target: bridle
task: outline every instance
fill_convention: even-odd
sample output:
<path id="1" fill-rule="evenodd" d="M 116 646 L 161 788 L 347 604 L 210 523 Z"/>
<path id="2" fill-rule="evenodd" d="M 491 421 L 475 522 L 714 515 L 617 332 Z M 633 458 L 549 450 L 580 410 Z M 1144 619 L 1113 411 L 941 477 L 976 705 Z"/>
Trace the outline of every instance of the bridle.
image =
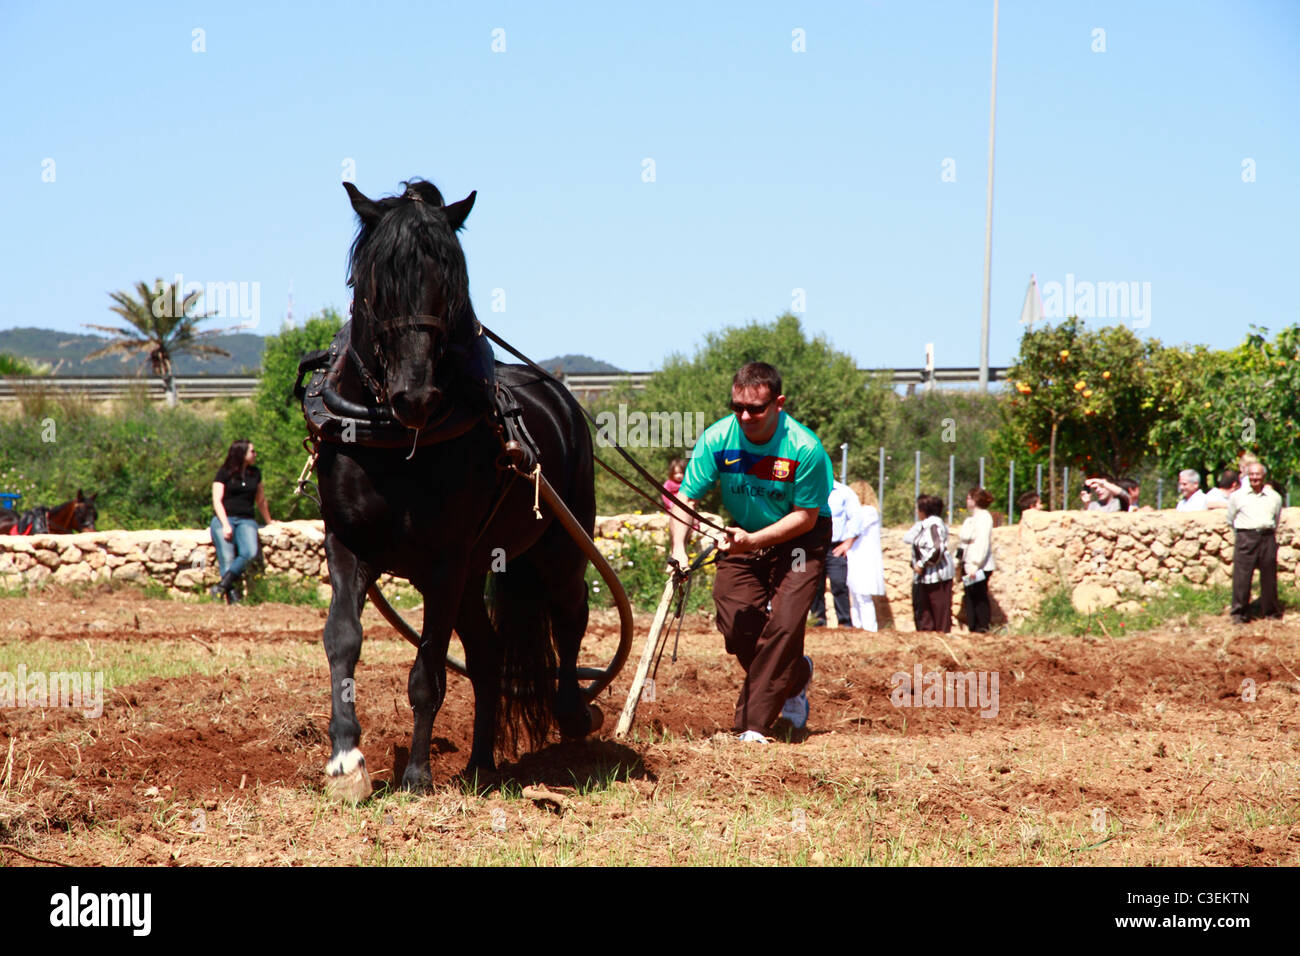
<path id="1" fill-rule="evenodd" d="M 383 373 L 385 382 L 378 381 L 357 352 L 350 338 L 347 349 L 350 358 L 363 384 L 380 406 L 389 405 L 389 398 L 386 382 L 389 377 L 389 370 L 381 349 L 377 328 L 371 328 L 371 334 L 373 355 L 376 362 Z M 446 322 L 439 316 L 420 314 L 394 317 L 382 323 L 384 331 L 398 330 L 425 329 L 437 334 L 446 330 Z M 367 301 L 363 300 L 363 307 L 374 318 Z M 380 325 L 376 319 L 375 324 Z"/>

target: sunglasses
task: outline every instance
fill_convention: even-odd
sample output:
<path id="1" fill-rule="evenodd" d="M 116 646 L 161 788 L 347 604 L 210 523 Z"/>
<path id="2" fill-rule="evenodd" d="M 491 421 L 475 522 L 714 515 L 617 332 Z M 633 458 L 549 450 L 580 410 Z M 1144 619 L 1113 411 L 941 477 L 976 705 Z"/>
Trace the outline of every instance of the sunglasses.
<path id="1" fill-rule="evenodd" d="M 756 417 L 762 414 L 772 403 L 776 399 L 772 399 L 765 403 L 761 404 L 750 404 L 733 401 L 729 403 L 729 407 L 735 414 L 739 415 L 747 411 L 751 417 Z"/>

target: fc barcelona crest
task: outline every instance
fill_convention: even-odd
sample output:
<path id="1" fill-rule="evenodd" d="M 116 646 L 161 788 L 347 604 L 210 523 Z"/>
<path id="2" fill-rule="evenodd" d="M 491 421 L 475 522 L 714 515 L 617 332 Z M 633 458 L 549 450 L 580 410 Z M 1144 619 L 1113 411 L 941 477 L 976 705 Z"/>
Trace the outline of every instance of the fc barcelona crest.
<path id="1" fill-rule="evenodd" d="M 790 461 L 785 459 L 778 459 L 773 462 L 772 473 L 773 479 L 779 481 L 784 481 L 788 479 L 790 475 Z"/>

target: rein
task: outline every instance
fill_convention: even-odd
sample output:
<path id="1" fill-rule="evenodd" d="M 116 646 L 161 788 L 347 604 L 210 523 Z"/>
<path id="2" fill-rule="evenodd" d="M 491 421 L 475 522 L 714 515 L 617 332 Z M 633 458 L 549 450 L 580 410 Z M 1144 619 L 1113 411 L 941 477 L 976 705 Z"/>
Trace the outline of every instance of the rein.
<path id="1" fill-rule="evenodd" d="M 485 326 L 480 326 L 482 334 L 524 362 L 530 369 L 564 388 L 564 383 L 507 343 Z M 653 505 L 658 510 L 662 510 L 662 503 L 630 481 L 593 453 L 593 457 L 604 469 Z M 673 493 L 660 489 L 662 494 L 667 497 L 688 515 L 700 523 L 725 534 L 726 529 L 713 522 L 687 505 Z M 640 476 L 659 487 L 659 481 L 617 443 L 611 442 L 612 447 L 635 469 Z M 583 414 L 593 426 L 599 428 L 598 423 L 587 409 L 578 403 Z"/>

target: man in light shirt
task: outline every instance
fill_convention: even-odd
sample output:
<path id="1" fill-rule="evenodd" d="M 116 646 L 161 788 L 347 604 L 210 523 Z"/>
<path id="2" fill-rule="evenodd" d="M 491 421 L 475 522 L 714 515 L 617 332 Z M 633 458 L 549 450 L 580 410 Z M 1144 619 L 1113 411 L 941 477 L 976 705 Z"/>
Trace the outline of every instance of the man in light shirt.
<path id="1" fill-rule="evenodd" d="M 856 496 L 848 486 L 837 480 L 833 482 L 829 498 L 832 521 L 832 549 L 826 558 L 821 582 L 813 600 L 811 613 L 816 626 L 824 627 L 828 623 L 825 602 L 825 582 L 829 578 L 838 628 L 851 627 L 851 610 L 847 581 L 848 563 L 847 554 L 854 544 L 861 506 Z"/>
<path id="2" fill-rule="evenodd" d="M 1264 482 L 1268 471 L 1262 463 L 1254 462 L 1245 469 L 1250 484 L 1239 489 L 1230 496 L 1227 511 L 1227 520 L 1234 530 L 1233 585 L 1231 616 L 1235 623 L 1248 623 L 1251 585 L 1255 567 L 1259 567 L 1261 587 L 1260 603 L 1262 617 L 1282 618 L 1277 592 L 1277 548 L 1276 533 L 1283 504 L 1281 496 Z"/>
<path id="3" fill-rule="evenodd" d="M 1175 509 L 1179 511 L 1200 511 L 1207 510 L 1206 495 L 1199 489 L 1200 479 L 1199 473 L 1192 469 L 1185 469 L 1179 473 L 1177 485 L 1180 493 L 1180 499 Z"/>
<path id="4" fill-rule="evenodd" d="M 1206 493 L 1206 510 L 1226 509 L 1231 494 L 1241 487 L 1240 477 L 1236 469 L 1226 469 L 1221 473 L 1217 486 Z"/>

